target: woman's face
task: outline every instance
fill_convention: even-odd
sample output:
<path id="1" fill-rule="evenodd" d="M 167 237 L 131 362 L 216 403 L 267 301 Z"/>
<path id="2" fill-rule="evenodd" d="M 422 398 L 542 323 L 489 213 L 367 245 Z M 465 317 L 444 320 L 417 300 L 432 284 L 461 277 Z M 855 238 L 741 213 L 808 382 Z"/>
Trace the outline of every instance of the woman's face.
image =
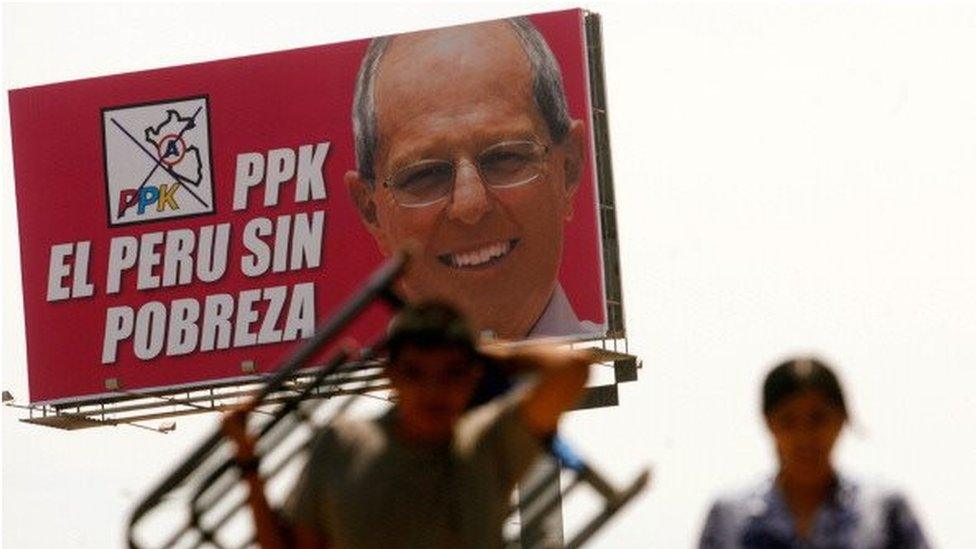
<path id="1" fill-rule="evenodd" d="M 815 482 L 832 473 L 830 459 L 831 452 L 843 426 L 845 419 L 844 413 L 820 392 L 815 390 L 807 390 L 786 399 L 766 415 L 766 421 L 775 441 L 781 472 L 796 480 Z"/>

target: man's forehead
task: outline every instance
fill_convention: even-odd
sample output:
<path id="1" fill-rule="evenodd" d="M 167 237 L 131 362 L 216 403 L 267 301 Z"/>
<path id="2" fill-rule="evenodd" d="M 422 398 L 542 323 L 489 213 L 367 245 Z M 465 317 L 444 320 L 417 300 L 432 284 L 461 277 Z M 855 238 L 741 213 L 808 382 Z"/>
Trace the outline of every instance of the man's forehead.
<path id="1" fill-rule="evenodd" d="M 491 21 L 402 34 L 392 38 L 380 63 L 379 71 L 382 75 L 384 65 L 397 63 L 405 61 L 413 65 L 449 64 L 459 69 L 471 64 L 482 65 L 493 61 L 506 64 L 517 62 L 514 58 L 526 59 L 520 40 L 511 24 L 504 21 Z"/>
<path id="2" fill-rule="evenodd" d="M 448 90 L 467 83 L 472 84 L 476 81 L 497 85 L 516 86 L 523 83 L 530 85 L 531 69 L 520 40 L 511 25 L 502 20 L 406 34 L 393 38 L 380 60 L 377 70 L 375 97 L 378 104 L 401 99 L 413 104 L 412 91 L 431 100 L 430 91 Z"/>
<path id="3" fill-rule="evenodd" d="M 526 125 L 519 115 L 529 115 L 532 128 L 538 122 L 532 90 L 532 70 L 520 39 L 511 25 L 504 20 L 408 34 L 394 38 L 380 61 L 374 93 L 379 138 L 378 157 L 384 158 L 394 144 L 402 157 L 405 148 L 424 150 L 436 144 L 437 138 L 474 139 L 491 129 L 496 134 L 513 124 L 521 128 Z M 409 140 L 394 139 L 405 127 L 410 134 Z M 457 127 L 464 127 L 468 130 L 459 135 Z"/>

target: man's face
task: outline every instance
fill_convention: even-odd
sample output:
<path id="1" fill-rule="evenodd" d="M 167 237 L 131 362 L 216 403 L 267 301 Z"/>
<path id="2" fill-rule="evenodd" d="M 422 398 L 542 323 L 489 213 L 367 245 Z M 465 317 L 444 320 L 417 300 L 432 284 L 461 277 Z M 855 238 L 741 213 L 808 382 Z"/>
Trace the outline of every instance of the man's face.
<path id="1" fill-rule="evenodd" d="M 401 285 L 408 300 L 443 299 L 453 303 L 470 318 L 476 330 L 490 329 L 503 338 L 524 338 L 544 310 L 556 284 L 562 250 L 564 222 L 569 219 L 582 160 L 582 124 L 574 120 L 568 137 L 554 144 L 533 99 L 531 68 L 517 37 L 506 23 L 485 24 L 413 34 L 395 38 L 381 60 L 375 85 L 379 145 L 375 157 L 376 184 L 372 188 L 353 171 L 345 179 L 381 251 L 387 255 L 412 241 L 420 249 Z M 476 167 L 479 154 L 494 144 L 516 140 L 534 141 L 549 148 L 542 159 L 540 175 L 527 184 L 505 188 L 487 187 Z M 456 170 L 452 191 L 441 201 L 422 207 L 403 207 L 384 182 L 404 167 L 428 158 L 453 162 Z"/>
<path id="2" fill-rule="evenodd" d="M 391 383 L 397 394 L 397 403 L 400 425 L 410 437 L 430 442 L 444 442 L 451 438 L 454 425 L 466 410 L 471 400 L 481 373 L 480 366 L 471 363 L 471 357 L 464 351 L 455 347 L 422 348 L 407 344 L 399 353 L 396 360 L 387 370 Z"/>

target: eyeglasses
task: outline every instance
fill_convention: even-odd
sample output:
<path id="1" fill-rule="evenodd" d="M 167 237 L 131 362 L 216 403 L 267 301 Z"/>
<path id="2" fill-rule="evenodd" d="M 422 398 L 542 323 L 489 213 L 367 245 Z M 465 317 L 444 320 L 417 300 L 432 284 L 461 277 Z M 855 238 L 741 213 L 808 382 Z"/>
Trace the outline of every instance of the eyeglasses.
<path id="1" fill-rule="evenodd" d="M 486 148 L 475 158 L 475 166 L 484 185 L 495 189 L 516 187 L 537 180 L 542 175 L 545 157 L 549 151 L 549 147 L 533 141 L 502 141 Z M 441 159 L 424 159 L 400 168 L 386 179 L 385 184 L 391 191 L 396 202 L 402 207 L 417 208 L 431 205 L 447 198 L 452 193 L 457 173 L 457 165 L 467 160 L 452 161 Z"/>

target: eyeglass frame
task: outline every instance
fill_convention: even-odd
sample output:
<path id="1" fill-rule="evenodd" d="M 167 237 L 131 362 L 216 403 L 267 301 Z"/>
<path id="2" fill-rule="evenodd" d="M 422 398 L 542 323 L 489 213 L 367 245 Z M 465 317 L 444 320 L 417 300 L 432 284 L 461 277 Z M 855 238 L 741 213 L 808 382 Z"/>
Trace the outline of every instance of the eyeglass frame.
<path id="1" fill-rule="evenodd" d="M 399 207 L 414 209 L 419 209 L 429 207 L 439 203 L 450 197 L 453 191 L 460 165 L 465 162 L 472 165 L 477 172 L 483 186 L 489 189 L 502 189 L 513 188 L 528 184 L 538 180 L 543 174 L 544 170 L 540 170 L 537 174 L 523 181 L 504 185 L 492 185 L 488 183 L 483 173 L 478 159 L 487 151 L 498 146 L 511 143 L 528 143 L 542 149 L 536 161 L 542 165 L 552 150 L 552 145 L 542 143 L 535 139 L 513 139 L 496 142 L 484 148 L 476 155 L 473 162 L 465 158 L 450 160 L 443 158 L 430 158 L 420 159 L 405 165 L 395 170 L 383 180 L 383 186 L 389 190 L 394 200 Z M 452 187 L 442 196 L 428 202 L 413 204 L 404 204 L 398 199 L 395 188 L 392 184 L 393 178 L 402 171 L 425 162 L 440 162 L 449 163 L 453 172 Z"/>

